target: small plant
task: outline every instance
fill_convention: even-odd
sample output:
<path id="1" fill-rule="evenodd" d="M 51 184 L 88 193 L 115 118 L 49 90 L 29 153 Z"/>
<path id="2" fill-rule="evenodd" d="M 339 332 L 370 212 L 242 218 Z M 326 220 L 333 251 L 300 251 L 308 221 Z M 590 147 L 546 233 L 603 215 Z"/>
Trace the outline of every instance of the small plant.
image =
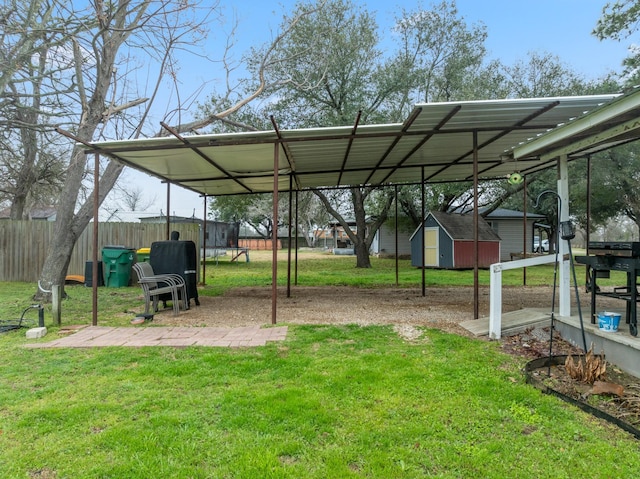
<path id="1" fill-rule="evenodd" d="M 606 361 L 604 358 L 604 354 L 596 355 L 593 354 L 593 344 L 587 353 L 584 357 L 579 356 L 576 363 L 570 353 L 567 357 L 565 363 L 565 367 L 568 374 L 575 380 L 590 384 L 592 384 L 596 381 L 600 381 L 605 379 L 607 367 Z"/>

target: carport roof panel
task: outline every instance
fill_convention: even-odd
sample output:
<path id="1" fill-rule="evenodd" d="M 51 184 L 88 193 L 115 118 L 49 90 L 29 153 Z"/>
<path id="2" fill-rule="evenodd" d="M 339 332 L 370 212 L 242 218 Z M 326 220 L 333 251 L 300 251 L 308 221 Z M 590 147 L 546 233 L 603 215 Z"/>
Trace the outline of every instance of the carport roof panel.
<path id="1" fill-rule="evenodd" d="M 274 145 L 278 144 L 279 190 L 289 190 L 289 174 L 293 175 L 293 188 L 307 188 L 389 183 L 415 183 L 420 181 L 423 167 L 428 181 L 435 182 L 469 180 L 473 173 L 473 134 L 478 135 L 479 178 L 486 179 L 503 177 L 515 171 L 526 173 L 546 167 L 550 164 L 533 157 L 515 163 L 511 156 L 513 149 L 614 99 L 616 95 L 417 104 L 405 123 L 394 124 L 354 126 L 185 136 L 102 142 L 95 143 L 87 151 L 98 151 L 132 167 L 202 194 L 219 195 L 273 191 Z"/>
<path id="2" fill-rule="evenodd" d="M 585 156 L 622 144 L 640 139 L 640 88 L 636 87 L 617 97 L 608 103 L 541 135 L 535 139 L 515 148 L 513 154 L 516 159 L 535 157 L 542 158 L 552 158 L 562 155 L 566 155 L 570 158 Z"/>

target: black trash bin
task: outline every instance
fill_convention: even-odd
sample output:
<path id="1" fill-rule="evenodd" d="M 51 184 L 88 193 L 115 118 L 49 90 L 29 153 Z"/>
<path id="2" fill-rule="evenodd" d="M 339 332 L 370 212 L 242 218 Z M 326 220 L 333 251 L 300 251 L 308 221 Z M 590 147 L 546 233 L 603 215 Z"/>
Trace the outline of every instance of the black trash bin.
<path id="1" fill-rule="evenodd" d="M 93 261 L 86 261 L 85 264 L 84 277 L 85 275 L 85 283 L 84 283 L 86 287 L 92 287 L 93 283 Z M 104 286 L 103 263 L 102 261 L 97 261 L 97 287 Z"/>
<path id="2" fill-rule="evenodd" d="M 149 262 L 153 269 L 155 274 L 179 274 L 185 281 L 187 293 L 187 302 L 190 306 L 191 299 L 194 299 L 196 305 L 199 305 L 197 286 L 197 264 L 196 247 L 194 241 L 172 241 L 160 241 L 152 243 L 149 258 Z"/>

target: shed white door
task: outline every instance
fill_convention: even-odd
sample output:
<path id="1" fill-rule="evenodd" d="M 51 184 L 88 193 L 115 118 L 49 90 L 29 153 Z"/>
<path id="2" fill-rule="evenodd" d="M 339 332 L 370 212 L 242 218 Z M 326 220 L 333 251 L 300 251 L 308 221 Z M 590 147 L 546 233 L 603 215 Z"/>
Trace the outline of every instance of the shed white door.
<path id="1" fill-rule="evenodd" d="M 439 229 L 436 227 L 425 227 L 424 230 L 425 240 L 424 263 L 425 266 L 437 267 L 439 266 L 438 243 L 438 233 Z"/>

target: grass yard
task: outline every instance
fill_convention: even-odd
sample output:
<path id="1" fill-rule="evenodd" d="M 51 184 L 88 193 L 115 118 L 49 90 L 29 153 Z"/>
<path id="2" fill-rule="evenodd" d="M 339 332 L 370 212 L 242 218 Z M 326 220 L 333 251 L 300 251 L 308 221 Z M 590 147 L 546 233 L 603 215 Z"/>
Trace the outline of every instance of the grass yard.
<path id="1" fill-rule="evenodd" d="M 498 343 L 470 339 L 426 328 L 420 339 L 405 342 L 388 326 L 290 326 L 287 341 L 253 349 L 197 348 L 116 348 L 73 350 L 36 350 L 24 348 L 24 330 L 0 334 L 0 449 L 0 478 L 270 478 L 604 478 L 635 477 L 640 467 L 639 442 L 625 433 L 525 384 L 522 372 L 523 360 L 500 352 Z M 395 261 L 375 259 L 372 270 L 354 270 L 354 258 L 301 258 L 298 274 L 300 284 L 350 284 L 369 287 L 395 284 Z M 252 253 L 251 262 L 207 264 L 207 283 L 200 295 L 219 295 L 226 287 L 270 284 L 270 264 Z M 140 290 L 133 288 L 100 288 L 100 309 L 106 325 L 126 325 L 130 316 L 121 313 L 140 306 Z M 35 285 L 0 284 L 0 315 L 15 318 L 29 303 Z M 90 322 L 90 289 L 77 286 L 69 288 L 70 299 L 64 301 L 64 323 Z M 472 272 L 428 272 L 428 284 L 472 284 Z M 553 268 L 528 268 L 528 284 L 550 284 Z M 401 286 L 419 286 L 421 272 L 401 264 Z M 515 284 L 523 277 L 520 271 L 503 282 Z"/>

